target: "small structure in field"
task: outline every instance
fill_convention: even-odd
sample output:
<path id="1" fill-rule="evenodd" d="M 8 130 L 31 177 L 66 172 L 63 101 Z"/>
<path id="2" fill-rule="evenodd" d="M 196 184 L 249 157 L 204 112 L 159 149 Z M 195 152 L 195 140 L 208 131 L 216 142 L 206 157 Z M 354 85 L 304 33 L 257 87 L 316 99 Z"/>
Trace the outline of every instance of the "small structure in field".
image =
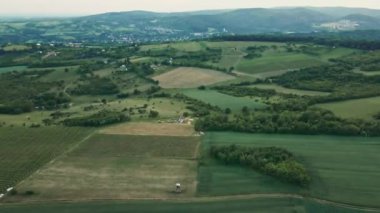
<path id="1" fill-rule="evenodd" d="M 180 183 L 176 183 L 176 191 L 177 193 L 181 193 L 182 192 L 181 185 Z"/>

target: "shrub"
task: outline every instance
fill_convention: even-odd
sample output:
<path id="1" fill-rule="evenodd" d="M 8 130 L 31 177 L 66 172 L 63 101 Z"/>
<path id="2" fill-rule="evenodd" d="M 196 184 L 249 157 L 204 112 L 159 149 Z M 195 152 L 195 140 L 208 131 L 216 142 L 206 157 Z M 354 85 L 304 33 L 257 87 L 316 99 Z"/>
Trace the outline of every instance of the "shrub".
<path id="1" fill-rule="evenodd" d="M 157 118 L 159 116 L 159 112 L 157 111 L 151 110 L 149 114 L 149 117 L 152 118 Z"/>

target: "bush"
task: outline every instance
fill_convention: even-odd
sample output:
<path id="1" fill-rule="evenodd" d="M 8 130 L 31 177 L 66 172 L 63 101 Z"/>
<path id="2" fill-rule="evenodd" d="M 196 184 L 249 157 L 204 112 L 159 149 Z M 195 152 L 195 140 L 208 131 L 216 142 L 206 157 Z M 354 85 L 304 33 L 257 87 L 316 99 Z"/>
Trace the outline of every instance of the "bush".
<path id="1" fill-rule="evenodd" d="M 159 112 L 157 111 L 155 111 L 151 110 L 149 114 L 149 117 L 152 118 L 157 118 L 159 116 Z"/>
<path id="2" fill-rule="evenodd" d="M 25 192 L 25 195 L 30 196 L 35 194 L 35 192 L 31 190 L 29 190 Z"/>

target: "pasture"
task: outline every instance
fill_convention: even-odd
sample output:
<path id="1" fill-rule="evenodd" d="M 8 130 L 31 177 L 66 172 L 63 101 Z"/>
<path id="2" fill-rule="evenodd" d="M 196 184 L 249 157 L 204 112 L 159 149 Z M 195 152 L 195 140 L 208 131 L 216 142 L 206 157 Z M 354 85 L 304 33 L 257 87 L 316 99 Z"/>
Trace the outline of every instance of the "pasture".
<path id="1" fill-rule="evenodd" d="M 159 81 L 160 86 L 164 88 L 194 88 L 198 87 L 202 85 L 209 85 L 229 80 L 233 80 L 234 78 L 233 76 L 226 74 L 222 72 L 213 70 L 197 68 L 181 67 L 162 74 L 154 77 L 153 79 Z"/>
<path id="2" fill-rule="evenodd" d="M 47 163 L 71 148 L 81 141 L 93 131 L 91 128 L 66 128 L 60 127 L 32 128 L 2 127 L 0 130 L 0 194 L 8 187 L 14 186 L 19 182 L 33 173 Z"/>
<path id="3" fill-rule="evenodd" d="M 371 98 L 368 98 L 358 99 L 343 101 L 328 103 L 315 105 L 318 107 L 320 107 L 331 111 L 338 116 L 345 118 L 355 118 L 366 119 L 371 120 L 375 114 L 379 113 L 380 111 L 380 97 L 375 97 Z"/>
<path id="4" fill-rule="evenodd" d="M 20 200 L 38 201 L 55 200 L 82 200 L 101 199 L 162 198 L 179 198 L 195 196 L 197 163 L 196 161 L 198 145 L 200 141 L 199 137 L 150 136 L 130 135 L 95 134 L 74 150 L 62 158 L 42 169 L 27 179 L 16 188 L 20 191 L 34 190 L 37 194 L 27 198 L 18 196 L 6 198 L 11 201 Z M 184 186 L 181 194 L 174 193 L 175 185 L 178 181 Z"/>
<path id="5" fill-rule="evenodd" d="M 296 193 L 328 200 L 359 205 L 379 207 L 380 191 L 379 187 L 377 187 L 380 183 L 380 168 L 377 163 L 380 159 L 380 155 L 378 155 L 380 142 L 379 138 L 351 137 L 325 136 L 279 135 L 250 134 L 221 132 L 211 132 L 204 135 L 202 146 L 203 160 L 199 169 L 198 180 L 199 181 L 198 190 L 199 195 L 204 196 L 208 196 L 265 193 Z M 228 144 L 234 144 L 263 147 L 274 146 L 285 148 L 294 153 L 304 164 L 312 177 L 312 184 L 307 188 L 301 188 L 281 182 L 270 177 L 262 175 L 251 170 L 233 166 L 229 166 L 223 165 L 206 156 L 209 145 L 226 145 Z"/>
<path id="6" fill-rule="evenodd" d="M 224 94 L 218 92 L 214 90 L 205 90 L 192 89 L 188 90 L 182 90 L 183 94 L 192 98 L 197 99 L 209 104 L 217 106 L 223 109 L 228 108 L 235 112 L 239 111 L 245 106 L 252 110 L 254 109 L 258 109 L 265 108 L 267 105 L 261 102 L 262 101 L 258 98 L 242 97 L 237 97 Z"/>
<path id="7" fill-rule="evenodd" d="M 312 91 L 305 90 L 293 89 L 287 88 L 279 85 L 273 84 L 260 84 L 256 85 L 253 85 L 249 87 L 263 89 L 275 90 L 277 93 L 290 94 L 298 95 L 303 96 L 325 96 L 330 94 L 326 92 Z"/>
<path id="8" fill-rule="evenodd" d="M 181 114 L 189 111 L 186 107 L 186 103 L 176 100 L 165 98 L 154 98 L 150 99 L 140 98 L 130 98 L 126 100 L 110 100 L 110 96 L 79 96 L 73 98 L 73 106 L 68 109 L 62 109 L 61 112 L 70 114 L 70 118 L 85 116 L 93 114 L 103 109 L 120 111 L 132 108 L 134 113 L 130 116 L 136 121 L 147 120 L 152 120 L 148 115 L 150 110 L 159 111 L 159 116 L 155 119 L 164 120 L 171 120 L 178 119 Z M 33 111 L 33 112 L 16 115 L 0 114 L 0 123 L 4 123 L 4 126 L 24 126 L 28 127 L 34 124 L 42 124 L 44 119 L 53 118 L 49 116 L 57 110 L 53 110 L 51 111 Z M 105 105 L 99 101 L 104 98 L 110 101 Z M 146 113 L 139 113 L 137 109 L 144 109 Z M 92 107 L 92 110 L 84 110 L 85 107 Z M 67 117 L 64 117 L 56 120 L 58 122 Z M 143 105 L 147 105 L 146 109 Z"/>

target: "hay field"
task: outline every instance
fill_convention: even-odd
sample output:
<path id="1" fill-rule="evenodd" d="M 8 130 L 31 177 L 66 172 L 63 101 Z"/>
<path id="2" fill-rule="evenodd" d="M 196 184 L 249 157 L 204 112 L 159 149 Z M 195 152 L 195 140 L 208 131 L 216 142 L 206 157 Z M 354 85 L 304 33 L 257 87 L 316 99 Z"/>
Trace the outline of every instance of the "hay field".
<path id="1" fill-rule="evenodd" d="M 193 128 L 193 126 L 184 124 L 172 123 L 163 123 L 141 122 L 136 122 L 132 123 L 128 123 L 114 126 L 99 131 L 104 134 L 129 135 L 147 135 L 168 136 L 192 136 L 196 134 Z"/>
<path id="2" fill-rule="evenodd" d="M 166 88 L 194 88 L 198 87 L 202 85 L 209 85 L 229 80 L 233 80 L 234 77 L 221 72 L 207 69 L 196 68 L 186 67 L 181 67 L 157 76 L 152 79 L 159 81 L 161 87 Z"/>

